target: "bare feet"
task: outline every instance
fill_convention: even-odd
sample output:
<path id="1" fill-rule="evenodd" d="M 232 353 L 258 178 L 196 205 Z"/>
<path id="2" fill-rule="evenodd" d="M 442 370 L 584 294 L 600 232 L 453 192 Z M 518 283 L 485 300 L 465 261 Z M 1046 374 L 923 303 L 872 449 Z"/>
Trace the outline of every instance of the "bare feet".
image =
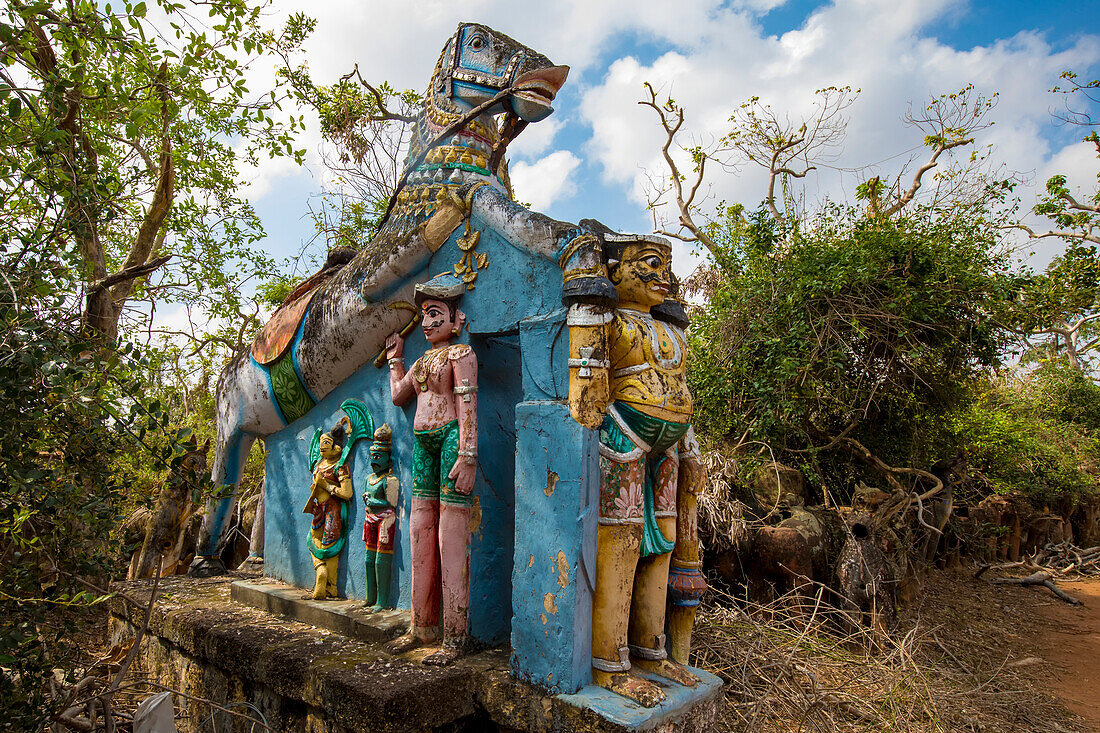
<path id="1" fill-rule="evenodd" d="M 409 632 L 385 644 L 384 649 L 389 653 L 395 655 L 404 653 L 412 650 L 426 643 L 418 637 L 415 633 Z"/>
<path id="2" fill-rule="evenodd" d="M 658 684 L 628 672 L 609 672 L 593 669 L 594 681 L 597 685 L 623 696 L 633 700 L 646 707 L 654 707 L 665 699 L 664 693 Z"/>
<path id="3" fill-rule="evenodd" d="M 647 660 L 632 658 L 631 662 L 633 666 L 644 671 L 664 677 L 684 686 L 693 687 L 699 682 L 699 678 L 686 670 L 683 665 L 678 664 L 667 659 L 661 660 Z"/>
<path id="4" fill-rule="evenodd" d="M 430 666 L 448 666 L 463 655 L 462 651 L 459 647 L 449 646 L 444 646 L 438 651 L 424 658 L 421 663 Z"/>

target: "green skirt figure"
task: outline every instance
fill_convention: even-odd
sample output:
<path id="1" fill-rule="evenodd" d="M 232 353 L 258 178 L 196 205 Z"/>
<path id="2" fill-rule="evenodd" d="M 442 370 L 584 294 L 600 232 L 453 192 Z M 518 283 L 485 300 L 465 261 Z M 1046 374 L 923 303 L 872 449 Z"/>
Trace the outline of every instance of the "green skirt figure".
<path id="1" fill-rule="evenodd" d="M 392 433 L 389 424 L 384 424 L 374 432 L 374 440 L 370 450 L 372 473 L 367 477 L 363 498 L 366 508 L 363 531 L 363 537 L 366 547 L 365 571 L 366 575 L 366 605 L 368 610 L 375 611 L 391 607 L 390 591 L 397 504 L 399 493 L 399 479 L 393 474 L 391 452 Z"/>

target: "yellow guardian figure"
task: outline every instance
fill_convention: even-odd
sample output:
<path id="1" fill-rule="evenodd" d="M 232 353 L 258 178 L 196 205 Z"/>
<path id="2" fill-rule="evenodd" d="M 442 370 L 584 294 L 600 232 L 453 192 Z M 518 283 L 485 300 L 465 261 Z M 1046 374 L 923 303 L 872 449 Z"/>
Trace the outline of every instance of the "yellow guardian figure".
<path id="1" fill-rule="evenodd" d="M 337 574 L 340 553 L 346 538 L 346 502 L 353 497 L 352 481 L 349 468 L 345 465 L 337 465 L 348 437 L 344 425 L 339 424 L 329 432 L 322 434 L 319 439 L 320 459 L 313 468 L 311 491 L 303 512 L 314 516 L 307 545 L 313 557 L 316 580 L 312 598 L 318 600 L 338 597 Z"/>
<path id="2" fill-rule="evenodd" d="M 313 516 L 306 544 L 312 558 L 316 576 L 315 586 L 311 597 L 316 600 L 338 598 L 338 575 L 339 557 L 346 543 L 348 532 L 348 502 L 353 496 L 351 472 L 346 464 L 352 448 L 359 439 L 370 436 L 373 432 L 373 420 L 365 404 L 355 399 L 347 399 L 340 405 L 345 415 L 330 431 L 323 433 L 317 428 L 311 442 L 309 456 L 312 480 L 309 497 L 302 511 Z"/>
<path id="3" fill-rule="evenodd" d="M 686 383 L 684 306 L 675 300 L 670 244 L 660 237 L 603 233 L 601 238 L 606 274 L 619 295 L 616 308 L 576 304 L 569 309 L 570 357 L 569 401 L 573 419 L 600 432 L 600 484 L 597 573 L 593 604 L 592 663 L 595 683 L 651 707 L 665 698 L 660 685 L 634 673 L 641 669 L 683 685 L 694 686 L 699 680 L 685 669 L 695 608 L 705 586 L 701 576 L 694 518 L 694 497 L 703 481 L 698 449 L 691 427 L 692 399 Z M 673 607 L 669 625 L 673 643 L 667 643 L 665 610 L 670 591 Z M 681 537 L 678 543 L 678 506 Z"/>

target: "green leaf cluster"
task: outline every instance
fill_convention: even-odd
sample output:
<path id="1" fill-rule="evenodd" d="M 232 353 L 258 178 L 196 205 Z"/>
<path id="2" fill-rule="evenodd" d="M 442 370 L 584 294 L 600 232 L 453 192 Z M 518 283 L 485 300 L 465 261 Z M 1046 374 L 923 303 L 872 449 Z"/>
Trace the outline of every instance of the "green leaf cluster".
<path id="1" fill-rule="evenodd" d="M 1016 378 L 1002 378 L 951 413 L 947 422 L 947 439 L 963 448 L 972 462 L 962 501 L 974 502 L 991 493 L 1029 496 L 1037 505 L 1068 512 L 1083 498 L 1100 494 L 1100 386 L 1063 360 L 1043 361 L 1034 371 Z"/>
<path id="2" fill-rule="evenodd" d="M 51 271 L 44 265 L 33 277 L 0 268 L 0 462 L 0 660 L 6 672 L 0 676 L 0 705 L 7 725 L 24 730 L 38 730 L 59 703 L 47 695 L 54 670 L 72 670 L 78 657 L 77 639 L 88 623 L 102 619 L 88 613 L 103 600 L 111 579 L 125 573 L 112 539 L 133 492 L 125 474 L 117 469 L 120 457 L 127 457 L 166 473 L 195 445 L 188 432 L 176 430 L 166 405 L 150 396 L 144 385 L 148 359 L 139 350 L 125 345 L 108 351 L 81 330 L 77 320 L 60 318 L 69 292 L 42 275 Z"/>
<path id="3" fill-rule="evenodd" d="M 763 208 L 747 216 L 739 207 L 724 208 L 712 227 L 711 236 L 720 247 L 715 268 L 704 278 L 705 304 L 693 314 L 689 381 L 696 398 L 696 425 L 712 438 L 734 443 L 746 438 L 768 446 L 778 458 L 804 467 L 810 475 L 833 484 L 833 491 L 845 492 L 851 482 L 852 456 L 841 452 L 816 450 L 844 431 L 891 465 L 929 465 L 949 449 L 935 440 L 944 418 L 968 399 L 968 386 L 999 366 L 1010 336 L 997 320 L 1015 301 L 1018 281 L 985 213 L 974 210 L 939 212 L 920 207 L 897 219 L 869 219 L 851 207 L 830 204 L 807 220 L 779 223 Z"/>

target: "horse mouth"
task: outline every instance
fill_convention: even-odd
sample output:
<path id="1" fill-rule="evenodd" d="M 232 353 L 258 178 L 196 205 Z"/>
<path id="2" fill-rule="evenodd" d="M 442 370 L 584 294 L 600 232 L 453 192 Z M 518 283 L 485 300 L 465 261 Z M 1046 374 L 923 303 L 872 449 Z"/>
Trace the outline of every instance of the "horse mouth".
<path id="1" fill-rule="evenodd" d="M 549 108 L 557 93 L 566 80 L 569 70 L 569 66 L 555 66 L 538 69 L 518 76 L 513 85 L 515 89 L 514 96 L 537 105 Z"/>
<path id="2" fill-rule="evenodd" d="M 516 85 L 516 90 L 515 95 L 533 102 L 540 103 L 549 104 L 555 99 L 558 89 L 545 82 L 533 80 Z"/>

